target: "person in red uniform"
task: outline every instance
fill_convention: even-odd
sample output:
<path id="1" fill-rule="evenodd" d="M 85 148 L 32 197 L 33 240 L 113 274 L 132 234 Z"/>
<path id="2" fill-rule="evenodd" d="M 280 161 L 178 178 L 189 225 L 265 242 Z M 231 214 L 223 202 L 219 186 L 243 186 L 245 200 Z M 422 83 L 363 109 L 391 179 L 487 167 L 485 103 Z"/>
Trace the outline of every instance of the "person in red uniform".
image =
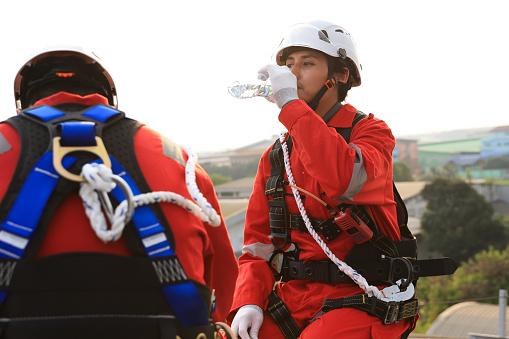
<path id="1" fill-rule="evenodd" d="M 45 105 L 52 106 L 67 103 L 74 103 L 90 106 L 98 104 L 104 104 L 116 109 L 117 105 L 115 86 L 111 77 L 96 56 L 78 47 L 67 46 L 62 48 L 51 48 L 43 51 L 32 58 L 22 67 L 15 80 L 15 95 L 18 110 Z M 212 227 L 181 207 L 170 203 L 159 203 L 161 208 L 171 228 L 175 242 L 175 252 L 188 278 L 208 286 L 217 300 L 216 308 L 212 315 L 213 320 L 217 322 L 224 321 L 232 303 L 233 292 L 238 270 L 237 264 L 223 218 L 218 227 Z M 96 236 L 85 213 L 83 203 L 76 191 L 70 194 L 56 210 L 50 221 L 46 234 L 35 256 L 37 259 L 70 252 L 97 252 L 113 254 L 121 256 L 132 256 L 123 237 L 113 242 L 104 242 Z M 186 187 L 184 165 L 188 158 L 187 153 L 169 139 L 144 125 L 136 131 L 134 138 L 134 149 L 137 161 L 146 180 L 153 192 L 164 191 L 175 192 L 192 201 Z M 21 147 L 21 136 L 10 124 L 0 123 L 0 197 L 4 197 L 16 168 Z M 202 194 L 220 216 L 220 208 L 211 180 L 202 167 L 196 165 L 196 183 Z M 46 62 L 53 62 L 57 65 L 63 65 L 63 72 L 42 85 L 32 78 L 30 84 L 23 80 L 28 74 L 32 77 L 37 76 L 37 66 Z M 98 75 L 65 73 L 66 65 L 71 64 L 94 64 L 103 72 Z"/>
<path id="2" fill-rule="evenodd" d="M 395 139 L 386 123 L 370 114 L 354 126 L 348 144 L 335 128 L 350 128 L 358 110 L 350 104 L 343 103 L 350 88 L 361 85 L 360 67 L 355 45 L 350 35 L 344 28 L 328 22 L 317 21 L 293 26 L 275 53 L 277 64 L 262 67 L 259 72 L 270 79 L 274 95 L 272 99 L 280 109 L 279 120 L 287 129 L 293 143 L 289 160 L 296 185 L 300 188 L 304 208 L 310 218 L 324 220 L 331 217 L 330 212 L 318 199 L 314 199 L 311 194 L 333 207 L 341 202 L 363 205 L 382 232 L 392 240 L 400 240 L 392 182 L 392 152 L 395 145 Z M 405 319 L 396 324 L 384 325 L 379 318 L 357 309 L 345 308 L 332 310 L 311 321 L 320 310 L 324 299 L 339 298 L 364 293 L 357 284 L 297 279 L 277 283 L 267 262 L 276 247 L 270 238 L 269 204 L 266 187 L 271 171 L 270 148 L 262 155 L 246 216 L 243 253 L 239 260 L 239 272 L 232 309 L 228 319 L 233 319 L 232 328 L 240 338 L 285 338 L 267 310 L 268 298 L 273 290 L 286 306 L 301 332 L 299 338 L 400 338 L 410 325 L 410 320 Z M 299 259 L 308 262 L 329 260 L 327 256 L 309 233 L 290 229 L 291 242 L 299 249 Z M 335 240 L 325 242 L 336 257 L 343 261 L 356 243 L 343 231 Z M 299 215 L 299 209 L 289 185 L 285 185 L 286 212 Z M 319 92 L 327 81 L 337 81 L 338 85 L 320 96 Z M 290 182 L 285 172 L 284 181 Z M 333 75 L 330 66 L 333 62 Z"/>

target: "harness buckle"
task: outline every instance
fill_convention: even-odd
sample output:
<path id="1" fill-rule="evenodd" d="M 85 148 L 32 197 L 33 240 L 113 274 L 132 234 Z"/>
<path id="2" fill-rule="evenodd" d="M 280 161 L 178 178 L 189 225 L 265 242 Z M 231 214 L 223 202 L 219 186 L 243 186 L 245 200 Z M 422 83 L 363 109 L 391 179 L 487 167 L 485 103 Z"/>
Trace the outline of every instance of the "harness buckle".
<path id="1" fill-rule="evenodd" d="M 398 318 L 399 310 L 400 307 L 399 302 L 392 301 L 387 304 L 387 311 L 383 320 L 382 321 L 384 325 L 386 325 L 399 322 Z"/>
<path id="2" fill-rule="evenodd" d="M 69 180 L 77 182 L 85 182 L 86 180 L 79 175 L 74 174 L 66 170 L 62 165 L 62 161 L 65 155 L 73 152 L 82 151 L 92 153 L 98 156 L 106 167 L 111 168 L 111 162 L 103 142 L 101 138 L 96 136 L 95 138 L 96 144 L 95 146 L 62 146 L 60 141 L 61 137 L 53 137 L 53 165 L 56 171 L 63 177 Z"/>
<path id="3" fill-rule="evenodd" d="M 326 80 L 324 84 L 327 88 L 329 90 L 336 86 L 338 83 L 338 81 L 336 77 L 334 76 Z"/>

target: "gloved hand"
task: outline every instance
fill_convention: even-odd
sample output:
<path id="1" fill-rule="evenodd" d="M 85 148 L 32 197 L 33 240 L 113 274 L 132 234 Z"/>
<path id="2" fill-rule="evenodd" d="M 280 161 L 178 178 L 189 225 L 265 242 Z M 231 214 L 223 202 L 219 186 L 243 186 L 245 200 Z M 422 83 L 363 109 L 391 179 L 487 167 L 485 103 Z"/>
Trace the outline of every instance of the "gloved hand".
<path id="1" fill-rule="evenodd" d="M 286 104 L 294 100 L 298 99 L 297 88 L 297 79 L 290 69 L 286 66 L 270 65 L 270 64 L 261 68 L 258 72 L 260 77 L 265 77 L 265 80 L 270 78 L 274 101 L 280 109 Z"/>
<path id="2" fill-rule="evenodd" d="M 245 305 L 240 308 L 234 318 L 232 324 L 231 328 L 237 337 L 243 339 L 258 339 L 258 331 L 262 324 L 263 320 L 263 311 L 259 306 L 255 305 Z"/>

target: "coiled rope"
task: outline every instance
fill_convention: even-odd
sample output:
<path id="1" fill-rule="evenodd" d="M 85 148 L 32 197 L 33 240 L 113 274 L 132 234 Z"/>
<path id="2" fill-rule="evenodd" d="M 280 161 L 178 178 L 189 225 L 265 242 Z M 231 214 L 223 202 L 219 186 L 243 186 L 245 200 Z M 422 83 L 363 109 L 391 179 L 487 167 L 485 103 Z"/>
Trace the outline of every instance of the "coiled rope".
<path id="1" fill-rule="evenodd" d="M 188 156 L 185 172 L 186 187 L 194 202 L 174 192 L 151 192 L 134 196 L 127 183 L 120 176 L 112 173 L 111 169 L 102 164 L 90 163 L 83 166 L 81 175 L 87 180 L 81 184 L 79 193 L 84 203 L 86 214 L 90 220 L 91 226 L 98 237 L 105 242 L 116 241 L 121 237 L 124 227 L 130 220 L 136 207 L 155 203 L 166 202 L 175 204 L 187 210 L 197 217 L 215 227 L 220 225 L 221 219 L 215 210 L 198 189 L 196 182 L 195 168 L 197 163 L 198 156 L 191 148 L 182 146 Z M 107 194 L 118 185 L 126 196 L 126 200 L 122 201 L 113 212 Z M 100 207 L 103 206 L 110 223 L 109 228 L 104 214 Z"/>

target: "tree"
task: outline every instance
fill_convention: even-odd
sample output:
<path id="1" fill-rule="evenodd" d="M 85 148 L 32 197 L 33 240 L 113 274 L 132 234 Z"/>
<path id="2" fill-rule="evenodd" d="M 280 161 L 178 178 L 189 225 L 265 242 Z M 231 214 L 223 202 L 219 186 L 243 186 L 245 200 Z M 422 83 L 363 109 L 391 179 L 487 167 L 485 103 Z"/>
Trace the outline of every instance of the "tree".
<path id="1" fill-rule="evenodd" d="M 393 180 L 396 182 L 413 181 L 413 179 L 410 168 L 407 163 L 401 162 L 394 162 L 393 165 Z"/>
<path id="2" fill-rule="evenodd" d="M 427 207 L 421 218 L 421 229 L 429 251 L 437 251 L 445 256 L 449 256 L 460 262 L 465 260 L 482 250 L 487 249 L 489 245 L 493 245 L 496 250 L 504 247 L 506 243 L 506 235 L 505 228 L 499 220 L 493 219 L 493 208 L 488 202 L 464 181 L 440 178 L 425 186 L 421 194 L 427 202 Z"/>
<path id="3" fill-rule="evenodd" d="M 420 181 L 430 181 L 434 179 L 441 178 L 446 178 L 451 179 L 458 178 L 458 171 L 457 166 L 451 162 L 441 167 L 435 168 L 436 167 L 431 168 L 431 170 L 421 175 L 418 179 Z"/>
<path id="4" fill-rule="evenodd" d="M 419 279 L 417 291 L 420 306 L 419 311 L 421 317 L 417 325 L 416 333 L 424 333 L 440 313 L 453 304 L 467 300 L 476 300 L 480 299 L 487 303 L 496 303 L 498 298 L 498 291 L 503 288 L 507 288 L 509 281 L 509 246 L 502 251 L 496 250 L 491 246 L 489 249 L 482 251 L 474 256 L 466 262 L 462 264 L 452 276 L 446 276 L 424 277 Z"/>

